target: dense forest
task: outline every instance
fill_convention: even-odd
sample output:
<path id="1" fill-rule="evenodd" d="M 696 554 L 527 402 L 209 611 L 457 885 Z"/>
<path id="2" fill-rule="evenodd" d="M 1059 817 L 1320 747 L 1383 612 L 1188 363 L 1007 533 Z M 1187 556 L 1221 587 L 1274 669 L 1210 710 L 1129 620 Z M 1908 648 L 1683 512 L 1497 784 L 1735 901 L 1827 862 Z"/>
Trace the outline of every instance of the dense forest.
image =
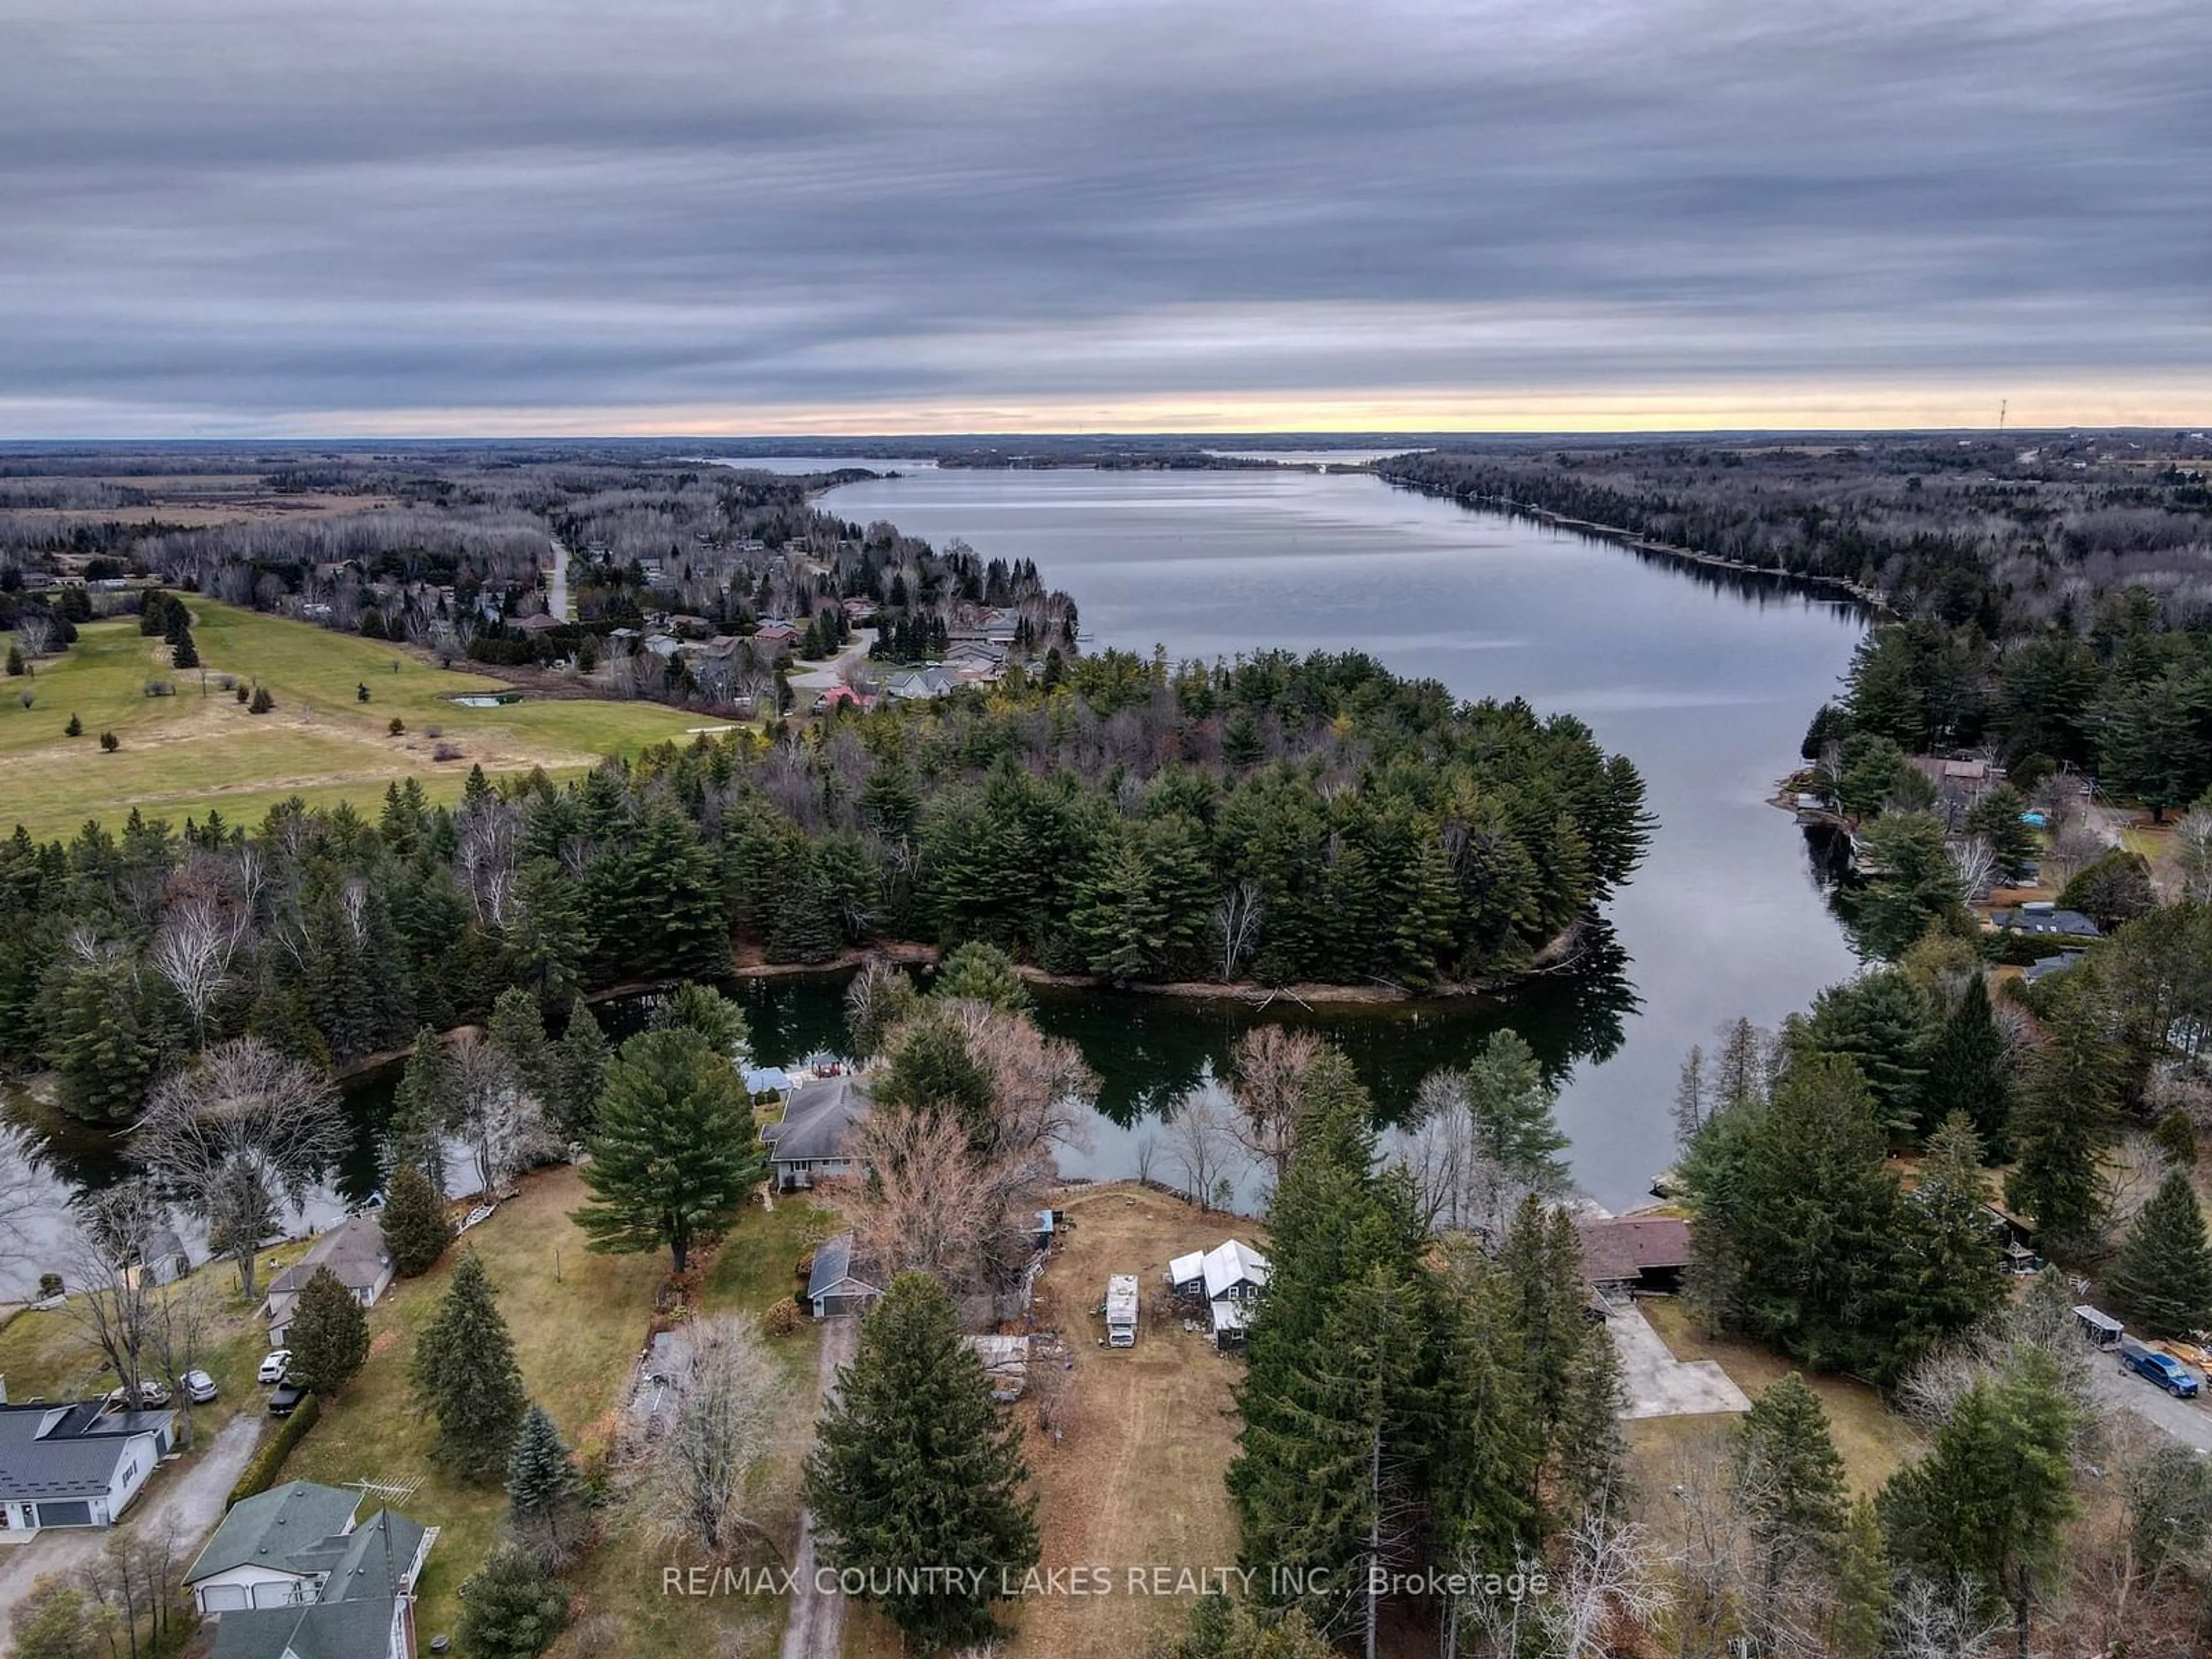
<path id="1" fill-rule="evenodd" d="M 797 732 L 705 737 L 556 786 L 540 775 L 471 784 L 459 810 L 428 807 L 412 784 L 392 786 L 380 814 L 279 807 L 260 826 L 130 821 L 43 846 L 21 830 L 0 849 L 0 1024 L 9 1062 L 42 1059 L 59 1070 L 70 1109 L 94 1118 L 128 1118 L 146 1082 L 204 1042 L 244 1031 L 337 1064 L 407 1042 L 416 1028 L 479 1018 L 503 987 L 525 985 L 558 1011 L 582 988 L 729 971 L 733 952 L 805 963 L 886 940 L 997 940 L 1043 967 L 1124 981 L 1184 978 L 1378 983 L 1413 989 L 1516 973 L 1632 875 L 1650 831 L 1637 773 L 1571 718 L 1540 719 L 1522 703 L 1456 705 L 1440 685 L 1398 680 L 1365 657 L 1273 653 L 1209 668 L 1111 653 L 1077 659 L 1056 690 L 1026 681 L 931 708 L 845 713 Z"/>

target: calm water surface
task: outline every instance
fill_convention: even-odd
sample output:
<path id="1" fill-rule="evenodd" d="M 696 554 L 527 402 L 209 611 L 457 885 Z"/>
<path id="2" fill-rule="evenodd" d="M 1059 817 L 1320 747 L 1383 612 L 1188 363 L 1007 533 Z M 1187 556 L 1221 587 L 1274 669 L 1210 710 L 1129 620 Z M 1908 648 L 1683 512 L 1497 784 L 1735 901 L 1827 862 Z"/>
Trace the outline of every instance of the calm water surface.
<path id="1" fill-rule="evenodd" d="M 834 491 L 833 507 L 862 523 L 882 518 L 938 544 L 960 536 L 986 556 L 1028 557 L 1079 603 L 1086 643 L 1210 659 L 1267 647 L 1366 650 L 1403 675 L 1436 678 L 1465 697 L 1523 696 L 1541 711 L 1572 711 L 1639 767 L 1661 826 L 1639 875 L 1608 907 L 1614 939 L 1577 975 L 1538 981 L 1505 998 L 1373 1010 L 1186 1003 L 1139 996 L 1048 994 L 1038 1011 L 1046 1030 L 1079 1042 L 1104 1085 L 1091 1148 L 1062 1158 L 1069 1174 L 1129 1174 L 1162 1109 L 1211 1079 L 1242 1031 L 1267 1020 L 1310 1025 L 1346 1048 L 1389 1117 L 1430 1069 L 1463 1061 L 1500 1025 L 1521 1030 L 1563 1085 L 1560 1110 L 1581 1186 L 1607 1208 L 1632 1206 L 1672 1158 L 1670 1097 L 1682 1054 L 1739 1014 L 1771 1024 L 1854 967 L 1804 836 L 1765 801 L 1794 760 L 1806 720 L 1834 687 L 1863 625 L 1850 607 L 1754 579 L 1738 580 L 1643 557 L 1610 544 L 1416 495 L 1360 474 L 927 471 Z M 780 981 L 732 988 L 746 1006 L 761 1062 L 786 1065 L 842 1040 L 841 985 Z M 373 1189 L 390 1081 L 352 1091 L 356 1145 L 307 1218 L 322 1224 Z M 85 1133 L 52 1146 L 56 1194 L 113 1178 L 119 1166 L 107 1137 Z M 603 1011 L 617 1033 L 642 1022 L 635 1005 Z M 817 470 L 813 457 L 775 458 L 793 471 Z"/>
<path id="2" fill-rule="evenodd" d="M 1608 907 L 1635 1006 L 1623 1012 L 1619 983 L 1540 988 L 1492 1006 L 1327 1017 L 1392 1111 L 1429 1066 L 1462 1060 L 1501 1022 L 1518 1026 L 1565 1076 L 1560 1109 L 1583 1187 L 1608 1208 L 1632 1204 L 1672 1158 L 1670 1097 L 1682 1054 L 1739 1014 L 1771 1024 L 1854 968 L 1852 954 L 1824 902 L 1812 849 L 1789 817 L 1765 803 L 1794 761 L 1807 720 L 1833 689 L 1865 624 L 1852 607 L 1787 587 L 1647 559 L 1614 545 L 1397 489 L 1365 475 L 961 471 L 854 484 L 832 493 L 828 504 L 861 523 L 882 519 L 938 544 L 959 536 L 985 556 L 1034 557 L 1046 580 L 1075 596 L 1086 643 L 1210 659 L 1266 647 L 1367 650 L 1401 675 L 1436 678 L 1466 698 L 1524 696 L 1541 711 L 1571 711 L 1639 768 L 1661 826 L 1638 876 Z M 1083 1039 L 1117 1117 L 1188 1084 L 1253 1017 L 1122 998 L 1045 1012 L 1047 1022 Z M 1132 1135 L 1109 1123 L 1088 1164 L 1109 1174 L 1128 1166 Z M 1620 1040 L 1607 1051 L 1606 1024 L 1616 1015 Z"/>

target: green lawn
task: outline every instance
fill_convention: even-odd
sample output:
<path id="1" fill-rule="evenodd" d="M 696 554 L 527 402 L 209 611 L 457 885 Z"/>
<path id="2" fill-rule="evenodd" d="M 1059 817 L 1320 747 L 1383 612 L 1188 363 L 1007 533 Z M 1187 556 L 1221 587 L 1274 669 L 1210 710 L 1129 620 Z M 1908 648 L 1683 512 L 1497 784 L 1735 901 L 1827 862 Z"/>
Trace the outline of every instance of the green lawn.
<path id="1" fill-rule="evenodd" d="M 232 822 L 255 822 L 269 806 L 295 793 L 320 805 L 349 799 L 373 806 L 390 781 L 414 774 L 436 799 L 457 797 L 471 762 L 497 775 L 539 765 L 557 775 L 684 734 L 699 718 L 647 702 L 531 698 L 501 708 L 465 708 L 447 701 L 453 695 L 498 690 L 503 683 L 488 676 L 441 670 L 387 645 L 191 598 L 202 672 L 170 670 L 162 642 L 140 635 L 135 617 L 85 625 L 70 652 L 37 663 L 35 674 L 0 683 L 0 812 L 40 836 L 68 835 L 91 816 L 117 821 L 134 805 L 179 823 L 217 805 Z M 223 674 L 269 686 L 277 706 L 257 717 L 217 685 Z M 432 726 L 463 752 L 458 760 L 436 762 Z M 156 678 L 175 683 L 177 696 L 148 697 L 143 688 Z M 111 755 L 98 745 L 100 732 L 114 732 L 122 746 Z M 82 737 L 64 734 L 72 714 L 83 722 Z M 387 734 L 395 715 L 406 724 L 403 737 Z"/>
<path id="2" fill-rule="evenodd" d="M 434 1424 L 417 1417 L 408 1378 L 416 1335 L 434 1313 L 459 1249 L 474 1248 L 482 1255 L 515 1344 L 526 1384 L 589 1465 L 603 1454 L 654 1316 L 654 1292 L 665 1276 L 666 1257 L 592 1255 L 568 1216 L 586 1196 L 575 1170 L 563 1168 L 533 1177 L 428 1276 L 398 1285 L 371 1313 L 372 1357 L 343 1393 L 325 1401 L 322 1417 L 288 1460 L 279 1477 L 343 1485 L 363 1480 L 416 1486 L 399 1510 L 441 1530 L 425 1576 L 417 1625 L 424 1640 L 456 1627 L 459 1588 L 495 1546 L 507 1503 L 499 1486 L 472 1486 L 441 1469 L 434 1456 Z M 623 1653 L 678 1656 L 701 1652 L 702 1620 L 727 1629 L 764 1627 L 771 1644 L 781 1623 L 781 1604 L 685 1603 L 661 1595 L 659 1547 L 616 1504 L 601 1512 L 606 1536 L 572 1575 L 572 1589 L 593 1621 L 583 1636 L 620 1626 Z M 793 1261 L 827 1230 L 819 1212 L 787 1204 L 770 1214 L 749 1210 L 731 1239 L 706 1295 L 708 1309 L 756 1309 L 791 1291 Z M 780 1345 L 794 1386 L 793 1472 L 811 1408 L 814 1343 L 809 1329 Z M 795 1521 L 795 1478 L 782 1471 L 775 1495 L 778 1515 Z"/>
<path id="3" fill-rule="evenodd" d="M 54 1401 L 103 1395 L 119 1383 L 85 1325 L 65 1308 L 43 1312 L 25 1310 L 0 1329 L 0 1375 L 6 1378 L 9 1400 L 20 1403 L 40 1397 Z M 214 1312 L 199 1362 L 218 1384 L 217 1401 L 191 1408 L 196 1444 L 202 1446 L 237 1413 L 263 1408 L 254 1375 L 267 1347 L 260 1293 L 250 1300 L 240 1293 L 234 1268 L 226 1261 L 204 1266 L 193 1278 L 204 1283 L 214 1299 Z M 258 1259 L 257 1284 L 263 1294 L 270 1278 L 307 1251 L 304 1240 L 268 1250 Z M 172 1401 L 180 1414 L 179 1437 L 184 1401 Z"/>

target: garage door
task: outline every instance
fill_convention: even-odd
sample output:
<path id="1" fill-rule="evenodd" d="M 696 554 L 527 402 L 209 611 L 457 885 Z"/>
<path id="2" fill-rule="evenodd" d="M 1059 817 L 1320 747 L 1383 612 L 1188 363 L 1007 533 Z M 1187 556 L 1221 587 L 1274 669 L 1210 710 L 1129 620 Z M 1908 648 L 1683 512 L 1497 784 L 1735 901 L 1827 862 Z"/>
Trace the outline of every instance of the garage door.
<path id="1" fill-rule="evenodd" d="M 38 1522 L 41 1527 L 85 1526 L 91 1524 L 90 1503 L 86 1500 L 45 1502 L 36 1506 Z"/>

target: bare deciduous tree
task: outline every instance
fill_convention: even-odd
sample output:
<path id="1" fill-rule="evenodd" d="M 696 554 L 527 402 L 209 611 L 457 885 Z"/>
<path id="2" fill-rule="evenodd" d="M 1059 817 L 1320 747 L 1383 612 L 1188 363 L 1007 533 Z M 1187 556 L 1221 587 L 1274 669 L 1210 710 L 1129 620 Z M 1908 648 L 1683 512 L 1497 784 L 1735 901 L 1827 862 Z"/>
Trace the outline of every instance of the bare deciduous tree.
<path id="1" fill-rule="evenodd" d="M 1219 978 L 1225 983 L 1235 981 L 1239 969 L 1256 945 L 1264 914 L 1264 903 L 1257 884 L 1249 881 L 1241 881 L 1224 891 L 1215 908 L 1214 925 L 1221 950 Z"/>
<path id="2" fill-rule="evenodd" d="M 1240 1114 L 1235 1127 L 1238 1141 L 1251 1158 L 1267 1167 L 1272 1187 L 1279 1187 L 1293 1151 L 1296 1121 L 1302 1103 L 1305 1078 L 1320 1053 L 1320 1042 L 1311 1035 L 1272 1025 L 1255 1028 L 1240 1038 L 1232 1054 L 1231 1088 Z"/>
<path id="3" fill-rule="evenodd" d="M 462 1030 L 447 1044 L 447 1062 L 452 1085 L 452 1116 L 447 1127 L 470 1146 L 483 1190 L 489 1194 L 502 1191 L 524 1171 L 552 1152 L 552 1139 L 544 1121 L 541 1103 L 524 1087 L 509 1061 L 487 1037 L 476 1030 Z"/>
<path id="4" fill-rule="evenodd" d="M 132 1180 L 80 1198 L 73 1206 L 76 1214 L 64 1257 L 70 1291 L 64 1307 L 116 1371 L 129 1400 L 136 1401 L 145 1376 L 144 1358 L 149 1334 L 153 1276 L 141 1270 L 147 1251 L 157 1235 L 168 1230 L 167 1209 L 147 1182 Z"/>
<path id="5" fill-rule="evenodd" d="M 1887 1622 L 1885 1652 L 1894 1659 L 1986 1659 L 1997 1651 L 2006 1621 L 1987 1618 L 1982 1611 L 1983 1596 L 1978 1586 L 1965 1580 L 1942 1583 L 1911 1573 L 1899 1583 L 1893 1594 Z"/>
<path id="6" fill-rule="evenodd" d="M 2184 898 L 2197 904 L 2212 901 L 2212 811 L 2191 810 L 2177 821 L 2174 835 L 2175 867 L 2182 884 Z"/>
<path id="7" fill-rule="evenodd" d="M 1169 1159 L 1181 1174 L 1184 1192 L 1190 1200 L 1203 1208 L 1212 1208 L 1220 1187 L 1227 1181 L 1237 1146 L 1230 1109 L 1211 1091 L 1200 1087 L 1183 1096 L 1165 1127 Z"/>
<path id="8" fill-rule="evenodd" d="M 1987 896 L 1997 875 L 1997 864 L 1995 850 L 1988 840 L 1979 836 L 1947 841 L 1945 848 L 1956 872 L 1960 889 L 1969 902 L 1978 901 Z"/>
<path id="9" fill-rule="evenodd" d="M 750 1508 L 758 1473 L 773 1445 L 776 1419 L 787 1384 L 750 1319 L 719 1315 L 692 1324 L 687 1360 L 670 1381 L 673 1396 L 666 1431 L 655 1442 L 642 1486 L 647 1511 L 666 1540 L 693 1543 L 712 1557 L 722 1557 L 744 1541 L 763 1536 L 763 1527 Z"/>
<path id="10" fill-rule="evenodd" d="M 498 927 L 507 924 L 514 893 L 520 811 L 512 803 L 493 797 L 468 806 L 459 817 L 457 860 L 462 881 L 470 894 L 479 921 Z"/>
<path id="11" fill-rule="evenodd" d="M 211 1047 L 193 1066 L 164 1079 L 154 1090 L 138 1129 L 136 1150 L 142 1161 L 209 1230 L 210 1248 L 236 1265 L 244 1294 L 255 1295 L 255 1256 L 260 1241 L 276 1218 L 279 1200 L 296 1206 L 344 1146 L 345 1127 L 335 1094 L 325 1079 L 257 1039 L 246 1037 Z"/>
<path id="12" fill-rule="evenodd" d="M 206 1358 L 216 1316 L 213 1285 L 206 1274 L 197 1274 L 161 1284 L 150 1292 L 146 1320 L 147 1341 L 146 1356 L 153 1372 L 173 1391 L 173 1401 L 182 1418 L 181 1447 L 189 1451 L 194 1443 L 194 1403 L 185 1381 L 187 1373 L 201 1366 Z"/>
<path id="13" fill-rule="evenodd" d="M 64 1206 L 61 1188 L 37 1158 L 30 1135 L 18 1126 L 0 1121 L 0 1269 L 19 1273 L 34 1266 L 49 1222 L 59 1217 Z"/>
<path id="14" fill-rule="evenodd" d="M 195 893 L 170 908 L 154 939 L 149 958 L 156 971 L 171 984 L 192 1015 L 196 1042 L 204 1042 L 207 1014 L 228 977 L 230 965 L 241 934 L 241 920 L 206 896 Z"/>
<path id="15" fill-rule="evenodd" d="M 15 623 L 15 640 L 26 658 L 34 659 L 46 655 L 52 650 L 58 632 L 58 623 L 52 614 L 40 606 L 26 605 L 18 609 Z"/>
<path id="16" fill-rule="evenodd" d="M 863 1253 L 885 1276 L 911 1268 L 932 1273 L 957 1290 L 970 1290 L 985 1278 L 984 1249 L 1005 1229 L 1019 1201 L 1032 1191 L 1019 1164 L 980 1158 L 971 1149 L 965 1128 L 948 1116 L 931 1112 L 879 1109 L 868 1119 L 860 1138 L 860 1157 L 872 1177 L 860 1201 L 855 1231 Z"/>

